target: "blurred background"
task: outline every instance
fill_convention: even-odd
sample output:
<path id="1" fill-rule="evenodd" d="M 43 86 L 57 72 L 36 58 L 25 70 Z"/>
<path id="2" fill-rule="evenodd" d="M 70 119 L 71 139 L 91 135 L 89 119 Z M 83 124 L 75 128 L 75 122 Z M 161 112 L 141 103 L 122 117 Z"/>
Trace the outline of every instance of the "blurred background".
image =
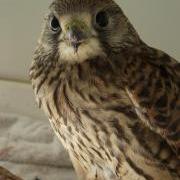
<path id="1" fill-rule="evenodd" d="M 60 180 L 66 180 L 75 179 L 71 164 L 68 159 L 68 157 L 54 135 L 47 120 L 41 111 L 37 109 L 30 84 L 28 78 L 28 70 L 31 63 L 31 58 L 36 45 L 37 40 L 41 30 L 41 26 L 44 14 L 52 0 L 0 0 L 0 88 L 0 164 L 8 168 L 25 179 L 30 180 L 57 180 L 61 176 Z M 145 42 L 152 46 L 165 51 L 175 58 L 180 60 L 180 0 L 171 0 L 116 0 L 122 8 Z"/>

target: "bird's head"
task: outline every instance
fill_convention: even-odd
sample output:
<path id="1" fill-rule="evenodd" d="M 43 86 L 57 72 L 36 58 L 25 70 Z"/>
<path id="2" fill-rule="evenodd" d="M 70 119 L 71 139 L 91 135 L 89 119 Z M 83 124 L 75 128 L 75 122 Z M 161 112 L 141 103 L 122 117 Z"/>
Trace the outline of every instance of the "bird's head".
<path id="1" fill-rule="evenodd" d="M 50 11 L 45 19 L 45 25 L 42 32 L 39 44 L 42 50 L 49 55 L 59 57 L 58 61 L 74 63 L 81 62 L 85 61 L 85 60 L 100 56 L 108 56 L 108 54 L 113 52 L 117 53 L 121 47 L 132 44 L 137 40 L 136 33 L 126 17 L 118 5 L 114 1 L 110 0 L 55 0 L 51 5 L 49 9 Z"/>

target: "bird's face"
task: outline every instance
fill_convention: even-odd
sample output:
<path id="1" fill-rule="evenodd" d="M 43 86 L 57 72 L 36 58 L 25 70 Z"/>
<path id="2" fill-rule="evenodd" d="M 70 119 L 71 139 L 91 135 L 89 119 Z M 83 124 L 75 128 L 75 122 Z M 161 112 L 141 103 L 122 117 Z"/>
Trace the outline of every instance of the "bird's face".
<path id="1" fill-rule="evenodd" d="M 59 20 L 54 16 L 51 22 L 51 28 L 54 29 L 57 25 L 60 31 L 59 34 L 57 47 L 61 60 L 75 62 L 79 61 L 80 62 L 92 57 L 99 55 L 103 55 L 103 50 L 101 46 L 97 36 L 97 32 L 94 29 L 91 22 L 92 21 L 90 13 L 85 12 L 81 12 L 79 13 L 75 13 L 63 15 L 59 17 Z"/>
<path id="2" fill-rule="evenodd" d="M 45 25 L 39 42 L 45 51 L 50 54 L 50 53 L 59 58 L 59 61 L 64 61 L 72 63 L 75 62 L 81 62 L 94 57 L 101 56 L 107 56 L 107 52 L 111 49 L 116 49 L 122 45 L 124 37 L 127 35 L 128 29 L 128 22 L 126 18 L 117 4 L 111 0 L 55 0 L 50 7 L 50 12 L 45 19 Z"/>

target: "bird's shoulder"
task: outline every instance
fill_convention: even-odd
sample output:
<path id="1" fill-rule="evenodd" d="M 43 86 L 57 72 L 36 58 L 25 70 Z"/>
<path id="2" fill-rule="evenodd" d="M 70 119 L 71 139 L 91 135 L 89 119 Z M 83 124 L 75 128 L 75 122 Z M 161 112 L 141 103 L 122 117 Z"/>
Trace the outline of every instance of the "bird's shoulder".
<path id="1" fill-rule="evenodd" d="M 133 104 L 140 119 L 151 129 L 155 132 L 159 134 L 165 139 L 179 157 L 180 150 L 179 152 L 180 145 L 179 141 L 180 127 L 180 72 L 180 63 L 171 57 L 166 53 L 160 50 L 143 45 L 132 53 L 133 57 L 131 61 L 134 64 L 131 73 L 128 77 L 128 82 L 126 88 L 127 93 Z"/>

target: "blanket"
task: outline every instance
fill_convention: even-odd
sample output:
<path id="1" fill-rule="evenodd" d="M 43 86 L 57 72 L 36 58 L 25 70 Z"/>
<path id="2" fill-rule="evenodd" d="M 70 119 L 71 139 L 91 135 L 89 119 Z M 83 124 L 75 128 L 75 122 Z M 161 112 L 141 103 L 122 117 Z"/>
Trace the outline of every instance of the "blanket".
<path id="1" fill-rule="evenodd" d="M 75 180 L 76 178 L 75 174 L 68 156 L 66 152 L 53 132 L 48 121 L 44 121 L 20 115 L 16 114 L 4 113 L 0 113 L 0 165 L 8 169 L 17 175 L 25 180 Z"/>

